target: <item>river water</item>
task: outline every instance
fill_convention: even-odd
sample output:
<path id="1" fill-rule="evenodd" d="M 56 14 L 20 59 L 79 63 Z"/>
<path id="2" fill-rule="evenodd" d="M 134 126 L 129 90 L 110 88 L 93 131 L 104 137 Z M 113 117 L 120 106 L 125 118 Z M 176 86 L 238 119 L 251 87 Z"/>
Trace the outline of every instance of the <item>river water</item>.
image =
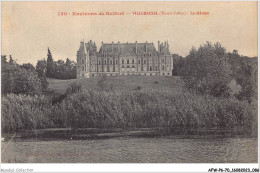
<path id="1" fill-rule="evenodd" d="M 257 163 L 257 139 L 253 138 L 228 138 L 206 139 L 179 139 L 169 136 L 167 137 L 146 138 L 130 137 L 122 137 L 106 139 L 82 140 L 37 140 L 33 139 L 19 140 L 20 141 L 14 140 L 8 143 L 8 141 L 2 142 L 2 162 L 9 163 L 75 163 Z"/>

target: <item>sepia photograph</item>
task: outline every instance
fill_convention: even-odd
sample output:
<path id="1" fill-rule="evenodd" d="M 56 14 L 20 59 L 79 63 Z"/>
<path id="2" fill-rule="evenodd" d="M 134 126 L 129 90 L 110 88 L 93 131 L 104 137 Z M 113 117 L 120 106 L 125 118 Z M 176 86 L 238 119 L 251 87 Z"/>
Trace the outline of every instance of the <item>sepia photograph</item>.
<path id="1" fill-rule="evenodd" d="M 138 2 L 128 1 L 47 1 L 1 1 L 1 163 L 25 163 L 166 163 L 170 164 L 235 163 L 258 164 L 258 1 L 142 1 Z M 205 172 L 221 172 L 218 165 Z M 243 171 L 259 172 L 259 167 L 248 168 Z M 228 168 L 230 172 L 239 170 Z M 28 170 L 22 172 L 34 172 Z"/>

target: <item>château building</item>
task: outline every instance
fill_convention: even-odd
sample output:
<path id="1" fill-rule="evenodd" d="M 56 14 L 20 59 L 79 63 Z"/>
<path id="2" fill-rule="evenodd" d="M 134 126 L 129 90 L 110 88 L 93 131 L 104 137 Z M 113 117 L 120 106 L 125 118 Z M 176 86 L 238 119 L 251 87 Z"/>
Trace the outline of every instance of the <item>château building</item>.
<path id="1" fill-rule="evenodd" d="M 168 42 L 162 43 L 158 42 L 158 48 L 156 51 L 154 44 L 145 42 L 145 43 L 119 43 L 103 43 L 103 42 L 98 52 L 95 42 L 90 41 L 87 43 L 81 42 L 79 50 L 77 52 L 77 78 L 86 78 L 98 76 L 102 76 L 133 75 L 172 76 L 173 64 L 173 58 L 169 50 L 169 46 Z"/>

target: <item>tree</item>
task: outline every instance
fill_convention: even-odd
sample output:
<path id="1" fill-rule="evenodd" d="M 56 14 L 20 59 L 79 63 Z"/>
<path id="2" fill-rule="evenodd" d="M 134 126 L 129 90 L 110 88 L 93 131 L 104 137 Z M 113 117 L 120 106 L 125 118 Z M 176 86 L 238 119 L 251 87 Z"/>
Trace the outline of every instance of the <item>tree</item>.
<path id="1" fill-rule="evenodd" d="M 48 47 L 47 62 L 47 66 L 46 77 L 52 78 L 53 76 L 54 78 L 54 64 L 51 52 L 49 48 Z"/>
<path id="2" fill-rule="evenodd" d="M 6 55 L 1 55 L 1 63 L 2 65 L 7 64 L 7 60 Z"/>
<path id="3" fill-rule="evenodd" d="M 178 55 L 179 54 L 174 54 L 173 57 L 173 72 L 172 70 L 173 76 L 181 76 L 181 75 L 183 68 L 185 60 L 183 57 Z"/>
<path id="4" fill-rule="evenodd" d="M 17 94 L 26 94 L 31 95 L 41 93 L 42 89 L 41 88 L 41 84 L 36 72 L 33 72 L 24 68 L 19 67 L 21 66 L 15 65 L 13 63 L 13 65 L 9 63 L 2 67 L 2 94 L 14 93 Z"/>
<path id="5" fill-rule="evenodd" d="M 37 75 L 37 74 L 30 71 L 28 71 L 24 69 L 20 69 L 16 71 L 12 74 L 13 80 L 12 93 L 19 94 L 25 94 L 32 95 L 41 93 L 42 89 L 41 88 L 41 84 L 40 80 Z"/>
<path id="6" fill-rule="evenodd" d="M 10 54 L 9 59 L 9 64 L 11 65 L 15 64 L 15 62 Z"/>
<path id="7" fill-rule="evenodd" d="M 20 66 L 28 71 L 35 72 L 36 74 L 36 70 L 34 66 L 30 63 L 25 63 Z"/>
<path id="8" fill-rule="evenodd" d="M 239 55 L 237 51 L 234 50 L 233 53 L 228 53 L 230 65 L 231 65 L 232 72 L 232 76 L 235 80 L 237 85 L 241 86 L 242 89 L 241 89 L 239 93 L 235 95 L 239 100 L 247 100 L 250 104 L 253 100 L 257 100 L 257 72 L 258 68 L 257 63 L 257 57 L 250 58 L 250 57 L 243 56 Z"/>
<path id="9" fill-rule="evenodd" d="M 36 71 L 41 82 L 42 90 L 45 91 L 47 90 L 48 86 L 48 82 L 46 78 L 47 63 L 45 59 L 41 60 L 40 59 L 37 63 L 36 67 Z"/>
<path id="10" fill-rule="evenodd" d="M 200 94 L 208 94 L 212 95 L 216 97 L 228 97 L 230 92 L 230 88 L 228 86 L 231 80 L 231 73 L 230 66 L 228 62 L 228 57 L 225 49 L 219 43 L 215 43 L 213 46 L 210 42 L 203 45 L 197 50 L 194 48 L 192 48 L 189 54 L 186 58 L 185 66 L 183 72 L 182 77 L 184 81 L 187 88 L 196 92 Z"/>
<path id="11" fill-rule="evenodd" d="M 66 67 L 66 79 L 75 79 L 76 77 L 76 64 L 75 62 L 70 60 L 67 58 L 66 61 L 65 65 L 66 65 L 65 69 Z"/>

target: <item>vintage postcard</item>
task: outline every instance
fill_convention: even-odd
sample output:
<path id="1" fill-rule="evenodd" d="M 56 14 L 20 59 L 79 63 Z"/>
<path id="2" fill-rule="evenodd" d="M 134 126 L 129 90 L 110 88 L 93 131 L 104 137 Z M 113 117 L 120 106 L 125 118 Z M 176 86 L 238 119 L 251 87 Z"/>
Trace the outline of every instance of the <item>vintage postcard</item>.
<path id="1" fill-rule="evenodd" d="M 206 172 L 236 171 L 259 172 L 258 166 L 248 166 L 248 164 L 258 164 L 258 116 L 257 112 L 258 98 L 258 1 L 208 1 L 204 2 L 194 1 L 169 1 L 165 2 L 153 1 L 133 2 L 113 1 L 72 1 L 23 1 L 1 1 L 1 160 L 2 164 L 11 163 L 70 163 L 158 163 L 185 164 L 248 163 L 243 166 L 231 167 L 207 166 Z M 17 172 L 32 172 L 36 170 L 21 170 Z M 2 171 L 13 171 L 6 166 Z"/>

